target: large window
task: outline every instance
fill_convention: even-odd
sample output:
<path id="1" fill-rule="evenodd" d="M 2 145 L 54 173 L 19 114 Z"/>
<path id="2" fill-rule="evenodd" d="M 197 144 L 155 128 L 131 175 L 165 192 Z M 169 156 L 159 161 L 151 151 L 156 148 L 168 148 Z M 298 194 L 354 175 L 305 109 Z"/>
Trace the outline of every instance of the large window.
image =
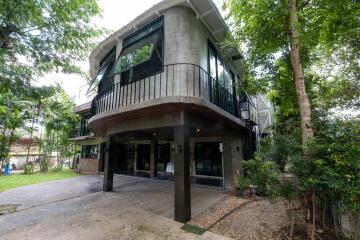
<path id="1" fill-rule="evenodd" d="M 140 144 L 138 145 L 137 146 L 137 170 L 141 170 L 148 171 L 150 170 L 150 151 L 151 147 L 150 144 Z"/>
<path id="2" fill-rule="evenodd" d="M 213 176 L 221 177 L 223 176 L 222 167 L 222 154 L 220 150 L 220 143 L 218 142 L 203 142 L 199 143 L 195 143 L 195 153 L 196 171 L 197 176 L 198 175 Z"/>
<path id="3" fill-rule="evenodd" d="M 87 126 L 88 126 L 88 122 L 89 116 L 82 116 L 80 120 L 80 136 L 86 136 L 90 134 L 90 132 Z"/>
<path id="4" fill-rule="evenodd" d="M 225 64 L 223 59 L 220 55 L 220 54 L 210 42 L 209 43 L 209 69 L 208 69 L 211 76 L 212 77 L 217 80 L 218 84 L 224 89 L 226 89 L 231 95 L 233 92 L 233 74 L 229 68 Z"/>
<path id="5" fill-rule="evenodd" d="M 158 144 L 157 147 L 156 153 L 157 171 L 160 172 L 165 172 L 167 164 L 170 162 L 170 144 L 168 143 L 164 144 Z"/>
<path id="6" fill-rule="evenodd" d="M 81 156 L 81 158 L 85 158 L 96 159 L 98 158 L 98 145 L 82 145 Z"/>
<path id="7" fill-rule="evenodd" d="M 121 82 L 123 85 L 133 81 L 139 80 L 151 74 L 161 71 L 163 64 L 163 18 L 161 17 L 147 25 L 135 33 L 127 37 L 123 41 L 123 49 L 114 66 L 111 72 L 111 75 L 121 74 Z"/>
<path id="8" fill-rule="evenodd" d="M 113 84 L 113 80 L 110 75 L 110 72 L 114 64 L 115 56 L 115 48 L 113 48 L 104 58 L 100 63 L 100 67 L 95 77 L 92 81 L 88 90 L 88 92 L 92 91 L 93 90 L 97 87 L 98 87 L 98 92 L 99 92 L 105 89 Z"/>

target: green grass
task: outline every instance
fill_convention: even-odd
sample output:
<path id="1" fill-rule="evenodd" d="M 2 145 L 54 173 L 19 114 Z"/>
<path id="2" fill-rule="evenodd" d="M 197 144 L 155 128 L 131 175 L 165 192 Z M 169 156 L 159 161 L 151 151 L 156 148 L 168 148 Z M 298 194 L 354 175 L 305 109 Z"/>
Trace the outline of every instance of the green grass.
<path id="1" fill-rule="evenodd" d="M 0 192 L 10 189 L 22 186 L 57 180 L 69 178 L 79 176 L 79 174 L 78 174 L 73 171 L 69 169 L 63 169 L 65 170 L 56 172 L 52 170 L 50 170 L 46 173 L 36 172 L 32 174 L 26 175 L 28 174 L 15 174 L 8 176 L 0 176 Z"/>
<path id="2" fill-rule="evenodd" d="M 186 224 L 181 227 L 182 230 L 198 235 L 201 235 L 205 233 L 206 231 L 206 229 L 202 228 L 189 224 Z"/>

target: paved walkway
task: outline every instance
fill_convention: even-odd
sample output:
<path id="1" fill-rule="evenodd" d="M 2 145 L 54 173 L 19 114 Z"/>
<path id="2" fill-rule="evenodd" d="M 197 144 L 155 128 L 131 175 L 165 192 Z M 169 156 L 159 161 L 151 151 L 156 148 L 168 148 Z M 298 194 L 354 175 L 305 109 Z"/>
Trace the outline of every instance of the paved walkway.
<path id="1" fill-rule="evenodd" d="M 113 192 L 105 193 L 101 191 L 102 178 L 98 175 L 84 176 L 58 181 L 26 186 L 0 193 L 0 205 L 9 204 L 18 204 L 18 212 L 0 216 L 0 239 L 223 239 L 220 236 L 207 232 L 201 237 L 183 231 L 179 228 L 182 224 L 173 221 L 174 189 L 173 183 L 165 182 L 150 181 L 145 179 L 122 176 L 115 176 L 115 187 Z M 205 210 L 223 197 L 222 191 L 204 188 L 192 187 L 192 214 L 195 215 Z"/>

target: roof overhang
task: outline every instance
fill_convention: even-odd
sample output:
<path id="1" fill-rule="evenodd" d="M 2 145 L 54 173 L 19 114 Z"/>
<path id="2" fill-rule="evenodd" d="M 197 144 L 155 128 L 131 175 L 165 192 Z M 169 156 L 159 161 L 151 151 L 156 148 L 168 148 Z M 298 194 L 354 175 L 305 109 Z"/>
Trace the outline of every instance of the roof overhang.
<path id="1" fill-rule="evenodd" d="M 69 138 L 70 141 L 75 141 L 73 142 L 84 140 L 89 140 L 96 139 L 96 137 L 92 136 L 79 136 L 81 137 Z"/>
<path id="2" fill-rule="evenodd" d="M 87 102 L 87 103 L 75 106 L 73 110 L 75 113 L 80 114 L 85 114 L 90 113 L 91 107 L 91 102 Z"/>
<path id="3" fill-rule="evenodd" d="M 117 41 L 127 35 L 135 31 L 153 19 L 154 19 L 162 14 L 160 13 L 174 6 L 186 6 L 192 9 L 196 15 L 196 16 L 206 27 L 215 39 L 216 41 L 220 42 L 224 41 L 229 30 L 229 29 L 219 11 L 212 0 L 163 0 L 146 11 L 129 23 L 105 39 L 94 49 L 89 58 L 90 64 L 90 74 L 93 79 L 95 76 L 95 67 L 106 54 L 116 45 Z M 235 48 L 227 49 L 226 54 L 232 58 L 243 58 L 239 50 Z"/>

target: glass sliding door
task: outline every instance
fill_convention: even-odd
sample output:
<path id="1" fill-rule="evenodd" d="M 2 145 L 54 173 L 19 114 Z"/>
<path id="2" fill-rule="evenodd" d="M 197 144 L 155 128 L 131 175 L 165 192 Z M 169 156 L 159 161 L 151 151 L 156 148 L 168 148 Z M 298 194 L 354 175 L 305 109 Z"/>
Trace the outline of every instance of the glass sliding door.
<path id="1" fill-rule="evenodd" d="M 148 177 L 150 177 L 150 159 L 151 145 L 149 144 L 141 144 L 137 145 L 137 155 L 136 174 L 137 176 Z"/>
<path id="2" fill-rule="evenodd" d="M 223 176 L 222 157 L 222 153 L 220 148 L 221 142 L 199 142 L 195 144 L 195 171 L 196 169 L 195 183 L 199 184 L 219 187 L 223 187 Z"/>
<path id="3" fill-rule="evenodd" d="M 220 142 L 199 142 L 195 144 L 195 153 L 196 171 L 196 175 L 213 176 L 218 177 L 222 177 L 223 175 L 222 164 L 222 154 L 220 150 Z"/>
<path id="4" fill-rule="evenodd" d="M 170 144 L 168 143 L 164 144 L 158 144 L 157 147 L 156 151 L 156 155 L 157 171 L 160 172 L 164 173 L 166 171 L 166 167 L 167 165 L 170 161 Z"/>

